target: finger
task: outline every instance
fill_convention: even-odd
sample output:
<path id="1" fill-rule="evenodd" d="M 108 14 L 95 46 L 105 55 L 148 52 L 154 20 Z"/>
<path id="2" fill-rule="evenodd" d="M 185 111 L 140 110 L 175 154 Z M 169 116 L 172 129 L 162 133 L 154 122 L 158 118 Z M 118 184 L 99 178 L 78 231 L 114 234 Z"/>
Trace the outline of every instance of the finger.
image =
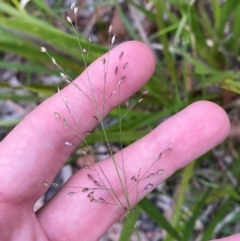
<path id="1" fill-rule="evenodd" d="M 38 214 L 39 220 L 50 241 L 51 240 L 79 240 L 79 236 L 83 240 L 98 240 L 113 223 L 120 218 L 125 211 L 125 206 L 129 210 L 141 199 L 177 170 L 185 166 L 193 160 L 197 158 L 224 140 L 228 134 L 229 130 L 229 121 L 225 112 L 218 105 L 205 101 L 201 101 L 193 104 L 167 120 L 146 136 L 123 150 L 123 152 L 117 153 L 114 158 L 118 164 L 116 168 L 111 157 L 88 169 L 81 170 L 77 173 L 67 182 L 66 187 L 61 190 Z M 127 190 L 130 206 L 125 198 L 121 183 L 118 177 L 117 170 L 119 171 L 123 184 Z M 93 179 L 106 189 L 98 188 L 95 184 Z M 88 198 L 87 195 L 94 190 L 93 197 Z M 126 187 L 123 174 L 123 169 L 126 177 Z M 88 192 L 83 191 L 86 187 L 90 188 Z M 139 182 L 133 179 L 134 175 Z M 67 195 L 69 192 L 76 195 Z M 93 180 L 89 179 L 90 174 Z M 100 202 L 104 200 L 105 204 Z M 95 202 L 92 202 L 94 197 Z"/>
<path id="2" fill-rule="evenodd" d="M 240 239 L 240 234 L 237 234 L 224 238 L 212 240 L 210 241 L 239 241 Z"/>
<path id="3" fill-rule="evenodd" d="M 122 44 L 115 48 L 108 54 L 97 60 L 83 73 L 76 80 L 77 88 L 72 83 L 61 91 L 62 100 L 58 93 L 43 103 L 25 118 L 3 141 L 0 146 L 1 160 L 1 169 L 0 173 L 2 197 L 12 200 L 16 200 L 20 203 L 30 199 L 34 201 L 42 195 L 45 190 L 42 182 L 46 179 L 51 182 L 74 149 L 85 136 L 87 132 L 91 131 L 97 124 L 95 116 L 99 118 L 103 117 L 114 107 L 131 96 L 145 84 L 152 74 L 154 69 L 154 59 L 150 50 L 143 44 L 139 42 L 133 41 Z M 119 78 L 125 76 L 124 82 L 120 84 L 120 91 L 116 94 L 111 94 L 118 86 Z M 71 110 L 71 114 L 66 106 L 62 101 L 68 99 L 68 105 Z M 57 112 L 63 119 L 58 120 L 53 112 Z M 66 146 L 65 142 L 73 143 L 73 146 Z M 116 66 L 120 67 L 118 73 L 115 72 Z M 78 133 L 74 135 L 71 127 Z M 64 123 L 68 121 L 68 129 Z M 121 52 L 125 53 L 120 59 Z M 129 67 L 124 66 L 127 62 Z"/>

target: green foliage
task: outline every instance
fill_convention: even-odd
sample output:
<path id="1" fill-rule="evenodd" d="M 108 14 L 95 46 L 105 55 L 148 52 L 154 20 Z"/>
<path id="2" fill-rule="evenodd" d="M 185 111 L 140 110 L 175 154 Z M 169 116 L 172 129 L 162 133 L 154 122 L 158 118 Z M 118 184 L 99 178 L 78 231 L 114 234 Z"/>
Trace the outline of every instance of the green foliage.
<path id="1" fill-rule="evenodd" d="M 181 237 L 176 229 L 175 230 L 162 214 L 156 207 L 156 206 L 151 203 L 147 198 L 144 198 L 144 199 L 140 201 L 138 205 L 153 219 L 159 226 L 165 229 L 168 233 L 172 237 L 180 241 Z"/>
<path id="2" fill-rule="evenodd" d="M 122 141 L 125 146 L 145 135 L 148 131 L 158 125 L 159 121 L 172 115 L 194 101 L 202 99 L 213 100 L 218 103 L 222 103 L 221 88 L 240 94 L 239 48 L 240 30 L 240 1 L 227 1 L 213 0 L 208 3 L 204 1 L 187 1 L 173 0 L 165 1 L 161 0 L 149 1 L 154 5 L 154 10 L 150 10 L 133 0 L 127 0 L 126 4 L 134 8 L 155 25 L 155 31 L 148 35 L 148 41 L 162 47 L 162 52 L 153 48 L 154 54 L 162 56 L 156 60 L 156 70 L 154 75 L 146 86 L 149 92 L 139 108 L 130 112 L 126 123 L 122 123 Z M 0 68 L 15 70 L 30 74 L 36 74 L 40 77 L 44 74 L 58 74 L 58 71 L 46 55 L 40 52 L 40 46 L 46 46 L 51 54 L 70 76 L 75 77 L 85 69 L 75 36 L 71 31 L 67 22 L 57 13 L 67 11 L 56 4 L 55 8 L 49 8 L 43 1 L 35 0 L 27 10 L 23 9 L 18 4 L 12 5 L 0 1 L 0 47 L 1 55 L 9 52 L 22 58 L 28 63 L 13 63 L 9 61 L 0 60 Z M 195 239 L 196 232 L 194 225 L 204 211 L 205 206 L 219 202 L 216 213 L 212 219 L 203 221 L 207 228 L 201 231 L 202 241 L 211 239 L 214 235 L 218 237 L 224 236 L 224 232 L 215 233 L 216 227 L 229 212 L 229 207 L 232 202 L 237 202 L 240 198 L 239 191 L 234 188 L 224 171 L 221 178 L 214 172 L 211 180 L 200 179 L 197 173 L 203 169 L 198 163 L 194 166 L 188 167 L 182 171 L 180 182 L 172 189 L 181 191 L 177 194 L 178 200 L 174 208 L 176 215 L 169 222 L 149 200 L 145 199 L 139 203 L 139 207 L 147 213 L 151 219 L 168 232 L 168 236 L 165 241 L 173 240 L 186 241 Z M 55 86 L 45 86 L 40 82 L 36 84 L 29 82 L 18 88 L 26 90 L 28 94 L 21 96 L 12 88 L 9 92 L 0 96 L 0 100 L 27 101 L 40 102 L 57 91 Z M 115 6 L 131 39 L 142 40 L 141 36 L 137 32 L 117 1 L 110 1 L 110 4 Z M 89 64 L 105 52 L 106 48 L 93 43 L 88 60 Z M 134 230 L 132 220 L 127 218 L 120 240 L 130 240 L 130 233 Z M 117 142 L 119 138 L 119 132 L 117 124 L 106 129 L 109 142 Z M 192 180 L 196 181 L 201 187 L 203 192 L 197 193 L 195 198 L 188 197 L 186 193 L 190 192 L 194 193 Z M 97 131 L 87 138 L 88 143 L 93 143 L 95 138 L 101 138 L 102 133 Z M 188 219 L 183 221 L 184 214 L 182 208 L 187 205 L 192 213 Z M 9 126 L 17 124 L 19 119 L 9 122 L 0 120 L 0 126 Z M 228 171 L 236 178 L 240 173 L 234 166 L 230 166 Z M 80 32 L 79 37 L 83 46 L 87 46 L 88 41 Z M 53 23 L 54 18 L 61 23 L 64 30 L 59 30 Z M 115 109 L 109 116 L 115 118 L 118 114 Z M 0 87 L 10 89 L 8 85 L 0 82 Z M 216 165 L 210 165 L 209 169 L 216 170 Z M 217 91 L 211 92 L 211 87 L 218 87 Z M 239 177 L 237 181 L 239 186 Z"/>

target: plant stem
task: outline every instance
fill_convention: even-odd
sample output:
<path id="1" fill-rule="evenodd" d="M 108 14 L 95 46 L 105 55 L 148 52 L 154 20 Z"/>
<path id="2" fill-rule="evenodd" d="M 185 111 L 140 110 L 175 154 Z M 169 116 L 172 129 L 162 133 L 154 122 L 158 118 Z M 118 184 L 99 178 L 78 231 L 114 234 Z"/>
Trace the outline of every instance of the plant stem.
<path id="1" fill-rule="evenodd" d="M 194 166 L 195 166 L 195 162 L 192 162 L 192 163 L 185 167 L 182 172 L 182 177 L 178 187 L 174 198 L 175 202 L 175 206 L 173 207 L 172 214 L 173 215 L 172 218 L 171 223 L 174 228 L 178 228 L 177 227 L 181 218 L 181 214 L 182 208 L 184 204 L 184 200 L 186 195 L 187 188 L 188 190 L 190 180 L 193 174 Z M 176 239 L 174 239 L 170 236 L 169 236 L 164 240 L 167 241 L 173 241 Z"/>

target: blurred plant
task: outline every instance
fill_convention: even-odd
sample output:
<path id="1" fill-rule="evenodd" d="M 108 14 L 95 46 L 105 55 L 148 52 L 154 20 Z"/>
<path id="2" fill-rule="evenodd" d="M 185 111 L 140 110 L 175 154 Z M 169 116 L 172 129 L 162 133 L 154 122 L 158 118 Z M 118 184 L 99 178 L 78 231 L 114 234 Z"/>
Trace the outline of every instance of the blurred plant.
<path id="1" fill-rule="evenodd" d="M 110 5 L 119 15 L 129 35 L 125 38 L 142 40 L 153 49 L 157 60 L 155 73 L 145 88 L 149 91 L 141 105 L 128 114 L 126 123 L 121 123 L 122 145 L 126 145 L 141 137 L 161 121 L 193 102 L 200 99 L 212 100 L 220 104 L 224 102 L 223 89 L 240 94 L 239 75 L 239 40 L 240 36 L 239 19 L 240 1 L 224 1 L 220 0 L 202 1 L 192 0 L 188 1 L 170 0 L 166 1 L 160 0 L 142 2 L 134 0 L 128 0 L 121 4 L 115 1 L 102 1 L 101 5 Z M 26 73 L 25 77 L 30 80 L 15 89 L 28 90 L 24 96 L 18 95 L 17 91 L 11 89 L 10 94 L 6 92 L 0 94 L 0 99 L 11 99 L 15 101 L 41 101 L 55 92 L 55 86 L 45 86 L 41 83 L 33 84 L 30 76 L 37 73 L 39 77 L 43 74 L 58 74 L 52 62 L 39 51 L 39 46 L 44 44 L 60 66 L 73 78 L 79 74 L 86 66 L 79 55 L 78 44 L 62 15 L 57 14 L 58 8 L 51 8 L 42 1 L 34 0 L 24 10 L 18 3 L 14 2 L 14 6 L 3 2 L 0 3 L 0 49 L 3 53 L 10 52 L 21 57 L 24 61 L 13 63 L 9 61 L 0 61 L 0 68 L 18 70 Z M 236 205 L 240 197 L 238 187 L 240 170 L 233 164 L 223 164 L 219 157 L 216 163 L 209 163 L 206 156 L 199 162 L 191 165 L 175 175 L 176 184 L 172 188 L 170 180 L 165 187 L 166 193 L 173 192 L 175 202 L 172 211 L 173 215 L 168 222 L 157 208 L 147 199 L 142 200 L 139 205 L 157 224 L 167 231 L 169 235 L 165 240 L 208 240 L 214 236 L 219 237 L 231 234 L 232 221 L 240 222 L 238 217 L 233 215 L 225 227 L 219 230 L 219 225 L 223 224 L 222 218 L 231 214 L 230 205 Z M 105 127 L 108 134 L 108 143 L 119 142 L 119 128 L 118 123 L 109 127 Z M 143 15 L 143 21 L 148 21 L 151 27 L 147 30 L 140 27 L 137 17 L 130 17 L 124 12 L 122 6 L 129 11 L 133 10 Z M 100 45 L 91 43 L 91 52 L 87 60 L 87 65 L 107 50 Z M 133 227 L 128 225 L 128 220 L 120 240 L 128 240 Z M 87 139 L 89 145 L 103 135 L 99 130 L 91 134 Z M 79 40 L 82 45 L 82 49 L 87 49 L 89 40 L 79 33 Z M 200 220 L 209 228 L 196 230 L 196 223 Z M 109 114 L 113 118 L 119 118 L 118 109 Z M 57 29 L 52 23 L 55 18 L 63 30 Z M 9 84 L 0 82 L 1 88 L 12 88 Z M 204 214 L 206 205 L 211 209 L 210 214 Z M 235 152 L 235 158 L 239 165 L 239 154 Z M 0 124 L 11 125 L 5 121 Z M 122 107 L 123 111 L 127 111 L 126 107 Z M 226 143 L 223 148 L 230 147 Z M 135 97 L 134 104 L 139 100 Z M 37 10 L 32 6 L 38 6 Z"/>

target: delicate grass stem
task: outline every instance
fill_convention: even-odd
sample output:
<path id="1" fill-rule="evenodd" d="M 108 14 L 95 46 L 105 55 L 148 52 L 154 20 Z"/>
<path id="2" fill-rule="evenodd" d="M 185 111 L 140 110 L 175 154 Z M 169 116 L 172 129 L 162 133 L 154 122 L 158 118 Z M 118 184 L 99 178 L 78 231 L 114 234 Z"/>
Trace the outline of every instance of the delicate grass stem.
<path id="1" fill-rule="evenodd" d="M 118 170 L 109 142 L 106 134 L 105 129 L 103 122 L 101 111 L 100 111 L 96 101 L 89 75 L 88 70 L 87 62 L 85 58 L 84 53 L 86 50 L 82 48 L 79 36 L 76 29 L 77 29 L 77 23 L 76 14 L 75 17 L 75 24 L 74 26 L 70 17 L 67 17 L 68 22 L 70 23 L 75 34 L 77 38 L 78 43 L 82 57 L 85 67 L 85 69 L 90 87 L 92 93 L 93 103 L 95 107 L 98 114 L 98 118 L 101 124 L 105 139 L 107 143 L 108 150 L 116 168 L 117 174 L 124 192 L 124 195 L 126 195 L 126 192 L 122 183 L 121 177 Z M 105 186 L 105 190 L 109 191 L 110 190 L 112 191 L 115 197 L 124 210 L 124 208 L 125 208 L 111 184 L 104 171 L 101 167 L 102 166 L 98 164 L 99 168 L 100 168 L 101 172 L 111 188 L 112 189 L 107 189 Z M 92 99 L 86 95 L 73 81 L 61 67 L 57 64 L 56 60 L 47 53 L 45 48 L 42 47 L 41 50 L 42 52 L 46 52 L 49 57 L 51 58 L 53 63 L 63 72 L 62 76 L 66 76 L 71 80 L 70 82 L 72 83 L 85 94 L 88 98 L 88 99 Z M 106 90 L 105 92 L 107 77 L 108 70 L 108 66 L 110 55 L 110 50 L 107 54 L 107 60 L 104 61 L 104 97 L 106 92 Z M 67 121 L 64 119 L 65 126 L 69 128 L 73 133 L 81 142 L 84 140 L 84 142 L 87 146 L 87 143 L 84 138 L 80 139 L 77 134 L 74 128 L 70 127 Z M 79 126 L 77 125 L 76 121 L 69 108 L 65 97 L 61 97 L 71 116 L 72 117 L 77 128 L 77 130 L 79 130 Z M 110 45 L 110 49 L 111 50 L 115 40 L 115 33 L 111 38 L 112 28 L 110 25 L 109 31 L 110 35 L 109 39 Z M 105 101 L 103 103 L 103 112 L 104 114 L 104 109 Z M 97 173 L 101 181 L 103 181 L 102 180 L 98 173 Z M 105 67 L 105 63 L 107 63 L 106 68 Z M 95 167 L 93 171 L 96 171 Z"/>
<path id="2" fill-rule="evenodd" d="M 115 205 L 122 209 L 120 210 L 126 213 L 132 221 L 138 240 L 141 240 L 136 225 L 136 217 L 140 214 L 135 214 L 135 210 L 131 205 L 130 198 L 130 194 L 135 195 L 132 200 L 134 200 L 136 204 L 139 200 L 139 194 L 152 188 L 155 185 L 147 180 L 156 174 L 161 174 L 163 170 L 155 170 L 150 173 L 150 170 L 154 165 L 170 148 L 165 148 L 162 154 L 157 157 L 146 170 L 139 169 L 137 177 L 133 176 L 132 181 L 137 182 L 131 190 L 128 189 L 128 185 L 131 180 L 127 180 L 127 172 L 124 160 L 123 149 L 123 140 L 122 123 L 123 119 L 135 105 L 143 100 L 143 95 L 148 94 L 145 90 L 139 97 L 136 102 L 131 105 L 126 112 L 122 114 L 121 106 L 118 107 L 118 117 L 119 121 L 118 125 L 119 131 L 120 153 L 120 160 L 116 160 L 107 135 L 106 129 L 104 125 L 105 107 L 107 103 L 115 93 L 117 94 L 118 102 L 121 103 L 121 86 L 127 79 L 125 72 L 129 65 L 128 61 L 123 63 L 124 51 L 119 54 L 118 64 L 115 68 L 115 78 L 116 86 L 107 97 L 107 85 L 110 62 L 110 53 L 115 42 L 116 35 L 113 30 L 113 26 L 109 26 L 109 51 L 102 60 L 103 66 L 103 99 L 96 99 L 96 98 L 88 69 L 88 59 L 92 40 L 89 37 L 89 44 L 87 49 L 81 45 L 80 38 L 77 29 L 77 17 L 76 17 L 78 9 L 74 4 L 70 5 L 74 15 L 74 22 L 68 15 L 67 20 L 71 25 L 76 37 L 84 65 L 86 75 L 90 91 L 89 95 L 77 85 L 71 77 L 58 64 L 54 57 L 50 56 L 44 47 L 41 48 L 41 51 L 46 53 L 55 65 L 59 68 L 61 77 L 62 76 L 67 84 L 71 84 L 83 93 L 91 103 L 95 109 L 96 114 L 93 117 L 100 125 L 103 132 L 103 143 L 106 143 L 107 150 L 112 161 L 120 188 L 124 196 L 124 200 L 119 195 L 101 164 L 95 159 L 90 161 L 90 165 L 85 165 L 83 168 L 90 171 L 86 173 L 86 176 L 91 185 L 87 186 L 79 186 L 63 185 L 59 187 L 73 189 L 72 191 L 67 192 L 67 195 L 72 196 L 78 193 L 85 193 L 86 197 L 90 202 L 111 205 Z M 89 154 L 95 155 L 85 139 L 91 133 L 88 131 L 83 133 L 69 106 L 70 102 L 67 97 L 63 95 L 59 88 L 58 90 L 59 94 L 70 116 L 71 120 L 70 122 L 58 113 L 54 112 L 55 117 L 63 123 L 65 127 L 71 131 L 78 141 L 88 148 L 81 151 L 85 157 Z M 108 192 L 111 201 L 106 200 L 102 197 L 98 197 L 95 195 L 99 190 Z M 73 146 L 73 142 L 64 139 L 65 146 Z M 145 188 L 139 188 L 139 183 L 146 180 Z M 42 183 L 47 187 L 51 185 L 47 182 Z M 55 183 L 52 183 L 51 186 L 59 186 Z M 102 106 L 99 106 L 98 101 L 102 102 Z M 137 193 L 131 193 L 135 189 Z M 73 122 L 73 126 L 71 126 L 71 122 Z"/>

